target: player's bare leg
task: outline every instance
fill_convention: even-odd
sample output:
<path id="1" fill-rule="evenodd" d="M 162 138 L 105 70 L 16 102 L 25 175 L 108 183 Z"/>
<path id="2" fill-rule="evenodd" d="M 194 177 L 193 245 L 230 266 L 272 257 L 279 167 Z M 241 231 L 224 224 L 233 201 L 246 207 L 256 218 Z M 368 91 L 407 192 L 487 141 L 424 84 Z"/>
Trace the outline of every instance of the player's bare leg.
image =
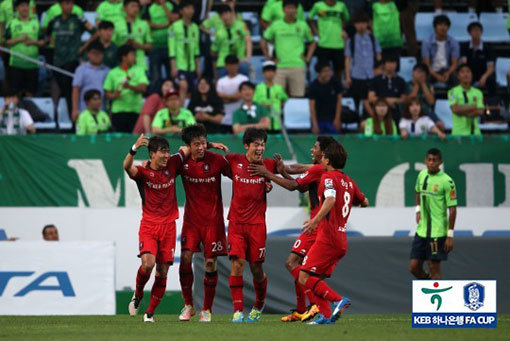
<path id="1" fill-rule="evenodd" d="M 156 273 L 154 283 L 151 292 L 151 297 L 149 305 L 144 316 L 144 322 L 155 322 L 153 317 L 155 310 L 160 303 L 164 295 L 166 289 L 167 279 L 167 275 L 170 264 L 156 264 Z"/>
<path id="2" fill-rule="evenodd" d="M 440 261 L 432 260 L 431 260 L 428 262 L 430 274 L 430 279 L 436 280 L 440 280 L 442 277 L 440 263 Z"/>
<path id="3" fill-rule="evenodd" d="M 410 262 L 409 271 L 413 274 L 416 279 L 429 279 L 429 274 L 426 273 L 423 268 L 424 262 L 423 260 L 417 259 L 411 259 Z"/>
<path id="4" fill-rule="evenodd" d="M 181 259 L 179 269 L 179 278 L 181 286 L 181 290 L 185 305 L 181 311 L 179 318 L 180 321 L 189 321 L 196 313 L 195 309 L 193 306 L 192 290 L 193 282 L 193 275 L 192 264 L 193 252 L 184 249 L 181 253 Z"/>
<path id="5" fill-rule="evenodd" d="M 284 322 L 305 321 L 313 318 L 318 311 L 317 307 L 314 303 L 314 295 L 312 291 L 303 287 L 298 280 L 303 257 L 295 253 L 290 253 L 285 264 L 286 267 L 294 279 L 297 303 L 296 309 L 289 315 L 282 317 L 280 321 Z M 310 302 L 310 306 L 307 310 L 306 301 L 306 297 L 308 297 Z"/>
<path id="6" fill-rule="evenodd" d="M 156 257 L 150 253 L 146 253 L 141 256 L 141 265 L 137 272 L 136 283 L 136 289 L 130 302 L 128 306 L 129 315 L 133 316 L 137 315 L 139 309 L 140 303 L 142 299 L 144 294 L 143 292 L 145 285 L 149 279 L 156 262 Z"/>
<path id="7" fill-rule="evenodd" d="M 254 305 L 250 312 L 248 318 L 245 320 L 248 322 L 259 322 L 262 312 L 264 308 L 267 291 L 267 277 L 263 270 L 263 262 L 256 262 L 254 263 L 250 263 L 250 269 L 252 273 L 254 289 L 255 291 L 256 297 Z"/>
<path id="8" fill-rule="evenodd" d="M 229 284 L 231 292 L 232 300 L 234 308 L 234 313 L 233 317 L 232 322 L 243 322 L 244 316 L 243 309 L 244 311 L 243 286 L 243 273 L 246 260 L 235 257 L 234 255 L 231 259 L 231 273 L 229 279 Z"/>
<path id="9" fill-rule="evenodd" d="M 217 268 L 217 257 L 207 258 L 205 261 L 204 289 L 204 300 L 202 310 L 200 314 L 200 322 L 211 322 L 211 312 L 216 290 L 216 286 L 218 281 Z"/>

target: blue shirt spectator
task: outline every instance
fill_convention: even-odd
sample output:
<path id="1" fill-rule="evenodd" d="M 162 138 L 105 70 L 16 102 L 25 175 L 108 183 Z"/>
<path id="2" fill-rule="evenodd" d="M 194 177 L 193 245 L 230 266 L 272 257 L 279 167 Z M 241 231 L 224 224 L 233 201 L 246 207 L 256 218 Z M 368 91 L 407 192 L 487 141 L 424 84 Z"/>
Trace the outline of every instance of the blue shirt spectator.
<path id="1" fill-rule="evenodd" d="M 373 70 L 375 66 L 375 61 L 380 59 L 381 49 L 380 45 L 372 34 L 368 32 L 362 33 L 356 33 L 352 39 L 348 39 L 345 49 L 345 57 L 349 58 L 351 62 L 350 69 L 350 77 L 360 80 L 368 80 L 373 78 L 374 74 Z M 354 46 L 354 53 L 353 53 L 350 46 Z"/>

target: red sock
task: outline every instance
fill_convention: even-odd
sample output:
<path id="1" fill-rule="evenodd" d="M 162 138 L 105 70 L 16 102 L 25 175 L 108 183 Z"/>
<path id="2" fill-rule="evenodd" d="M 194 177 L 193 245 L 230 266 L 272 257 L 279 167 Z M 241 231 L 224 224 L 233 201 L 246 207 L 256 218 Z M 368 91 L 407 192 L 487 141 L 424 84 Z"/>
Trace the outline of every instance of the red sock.
<path id="1" fill-rule="evenodd" d="M 296 280 L 294 281 L 298 281 L 299 277 L 299 274 L 301 270 L 302 266 L 300 265 L 298 266 L 292 270 L 290 272 L 293 277 Z"/>
<path id="2" fill-rule="evenodd" d="M 208 310 L 212 311 L 212 307 L 214 298 L 215 297 L 216 287 L 218 280 L 218 276 L 217 271 L 213 271 L 215 272 L 205 272 L 204 281 L 204 299 L 203 306 L 202 310 Z"/>
<path id="3" fill-rule="evenodd" d="M 309 303 L 311 304 L 315 304 L 315 298 L 314 300 L 315 295 L 312 290 L 307 289 L 299 283 L 299 274 L 301 270 L 302 266 L 300 265 L 290 271 L 295 280 L 296 285 L 300 285 L 304 294 L 309 299 Z M 299 302 L 298 300 L 298 313 L 299 311 Z M 296 287 L 296 295 L 298 289 Z M 306 300 L 304 303 L 305 307 L 306 305 Z"/>
<path id="4" fill-rule="evenodd" d="M 339 301 L 343 298 L 331 288 L 322 280 L 316 277 L 310 276 L 306 283 L 306 287 L 312 289 L 316 296 L 324 299 L 330 302 L 335 302 Z M 310 282 L 310 288 L 308 285 Z"/>
<path id="5" fill-rule="evenodd" d="M 181 262 L 179 269 L 179 278 L 181 286 L 182 295 L 184 299 L 186 305 L 193 305 L 192 291 L 193 281 L 193 274 L 192 267 L 191 263 L 186 264 Z"/>
<path id="6" fill-rule="evenodd" d="M 149 313 L 154 314 L 154 312 L 157 307 L 161 301 L 161 300 L 164 295 L 166 287 L 167 279 L 166 277 L 162 277 L 156 276 L 155 279 L 152 289 L 151 293 L 151 297 L 148 309 L 147 308 L 146 313 Z"/>
<path id="7" fill-rule="evenodd" d="M 136 280 L 136 284 L 135 297 L 141 298 L 144 295 L 143 290 L 146 284 L 150 277 L 150 273 L 144 273 L 141 266 L 140 266 L 138 270 Z"/>
<path id="8" fill-rule="evenodd" d="M 327 318 L 331 317 L 331 311 L 329 303 L 327 300 L 315 294 L 314 301 L 315 299 L 315 305 L 316 303 L 319 308 L 320 312 L 321 313 Z M 312 276 L 310 276 L 307 280 L 305 284 L 306 289 L 311 290 L 309 291 L 314 291 L 314 288 L 318 282 L 322 282 L 319 278 Z"/>
<path id="9" fill-rule="evenodd" d="M 306 310 L 306 297 L 303 288 L 303 286 L 297 281 L 294 282 L 295 286 L 295 289 L 297 302 L 296 311 L 301 314 L 305 312 Z"/>
<path id="10" fill-rule="evenodd" d="M 254 279 L 253 281 L 256 298 L 254 305 L 256 309 L 260 310 L 264 307 L 267 290 L 267 276 L 265 276 L 262 282 L 256 282 Z"/>
<path id="11" fill-rule="evenodd" d="M 316 304 L 316 297 L 312 290 L 305 288 L 304 291 L 304 293 L 308 299 L 311 305 Z"/>
<path id="12" fill-rule="evenodd" d="M 243 276 L 236 276 L 230 275 L 229 280 L 229 284 L 231 292 L 232 300 L 234 308 L 234 312 L 239 311 L 243 312 L 244 308 L 243 295 Z"/>

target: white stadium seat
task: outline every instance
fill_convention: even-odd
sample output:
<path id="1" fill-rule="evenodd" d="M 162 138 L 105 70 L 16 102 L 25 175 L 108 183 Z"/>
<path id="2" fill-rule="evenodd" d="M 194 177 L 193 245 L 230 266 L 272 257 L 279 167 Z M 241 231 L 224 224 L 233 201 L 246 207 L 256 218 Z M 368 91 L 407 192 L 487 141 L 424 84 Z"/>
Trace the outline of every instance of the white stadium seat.
<path id="1" fill-rule="evenodd" d="M 418 41 L 422 41 L 426 39 L 434 32 L 433 27 L 433 19 L 435 14 L 431 12 L 417 12 L 415 19 L 415 28 Z"/>
<path id="2" fill-rule="evenodd" d="M 400 57 L 400 65 L 399 76 L 403 78 L 406 82 L 408 82 L 412 81 L 412 74 L 414 66 L 418 63 L 415 57 Z"/>
<path id="3" fill-rule="evenodd" d="M 448 100 L 436 100 L 434 111 L 441 121 L 445 124 L 445 128 L 447 129 L 451 129 L 452 127 L 452 114 Z"/>
<path id="4" fill-rule="evenodd" d="M 451 22 L 451 26 L 448 32 L 449 35 L 453 37 L 460 42 L 469 41 L 470 39 L 469 32 L 468 34 L 467 28 L 470 23 L 478 21 L 478 16 L 474 13 L 445 13 L 449 18 Z"/>
<path id="5" fill-rule="evenodd" d="M 510 35 L 507 28 L 508 17 L 508 13 L 481 13 L 480 18 L 480 22 L 483 26 L 483 35 L 482 37 L 483 41 L 492 42 L 510 42 Z"/>
<path id="6" fill-rule="evenodd" d="M 503 58 L 501 57 L 496 59 L 496 79 L 499 86 L 507 87 L 507 81 L 506 74 L 510 69 L 510 58 Z"/>
<path id="7" fill-rule="evenodd" d="M 292 129 L 307 130 L 311 129 L 310 115 L 309 106 L 309 100 L 306 98 L 291 98 L 285 103 L 284 110 L 284 121 L 286 129 Z"/>

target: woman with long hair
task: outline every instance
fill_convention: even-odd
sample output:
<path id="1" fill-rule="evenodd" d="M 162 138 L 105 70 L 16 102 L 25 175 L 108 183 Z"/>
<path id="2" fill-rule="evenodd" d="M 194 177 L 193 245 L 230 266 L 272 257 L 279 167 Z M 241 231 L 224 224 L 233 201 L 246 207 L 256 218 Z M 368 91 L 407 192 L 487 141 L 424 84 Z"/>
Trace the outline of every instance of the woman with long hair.
<path id="1" fill-rule="evenodd" d="M 362 128 L 365 136 L 382 135 L 397 135 L 397 128 L 392 118 L 390 108 L 388 104 L 384 98 L 378 98 L 374 104 L 374 117 L 370 117 L 362 123 Z"/>
<path id="2" fill-rule="evenodd" d="M 188 108 L 193 114 L 197 122 L 203 123 L 206 128 L 208 133 L 219 133 L 223 132 L 221 123 L 224 116 L 223 102 L 217 94 L 214 86 L 212 86 L 208 78 L 202 77 L 199 81 L 196 89 L 192 95 L 189 103 Z"/>
<path id="3" fill-rule="evenodd" d="M 422 105 L 419 99 L 415 97 L 409 99 L 405 105 L 403 117 L 399 124 L 402 139 L 406 139 L 410 135 L 420 135 L 432 133 L 437 135 L 441 140 L 445 140 L 445 134 L 439 130 L 432 120 L 424 113 Z"/>

